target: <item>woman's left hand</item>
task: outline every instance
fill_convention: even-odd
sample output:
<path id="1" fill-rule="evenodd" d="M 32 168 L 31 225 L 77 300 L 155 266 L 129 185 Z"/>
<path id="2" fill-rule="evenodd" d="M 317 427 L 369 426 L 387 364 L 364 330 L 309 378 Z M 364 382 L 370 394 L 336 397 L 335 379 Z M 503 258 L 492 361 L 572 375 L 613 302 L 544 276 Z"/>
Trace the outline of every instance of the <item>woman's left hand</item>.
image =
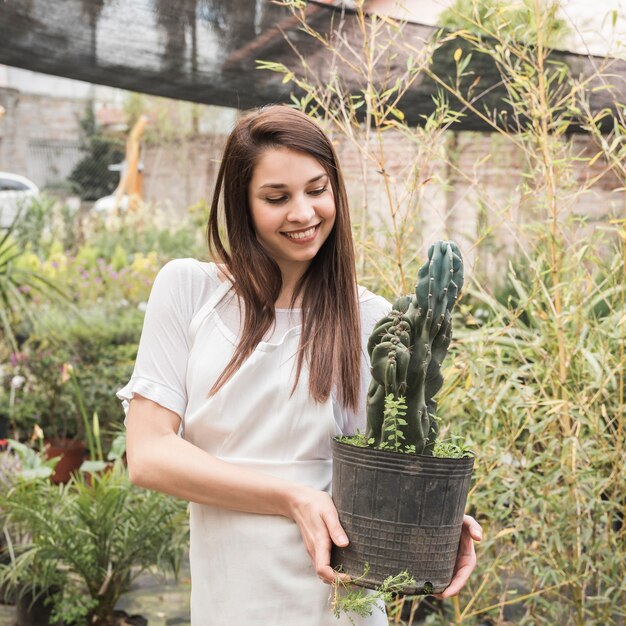
<path id="1" fill-rule="evenodd" d="M 481 525 L 472 517 L 465 514 L 462 529 L 454 572 L 452 581 L 448 587 L 440 594 L 435 594 L 435 597 L 443 599 L 457 595 L 466 583 L 476 566 L 477 562 L 476 554 L 474 546 L 474 541 L 481 542 L 483 534 Z"/>

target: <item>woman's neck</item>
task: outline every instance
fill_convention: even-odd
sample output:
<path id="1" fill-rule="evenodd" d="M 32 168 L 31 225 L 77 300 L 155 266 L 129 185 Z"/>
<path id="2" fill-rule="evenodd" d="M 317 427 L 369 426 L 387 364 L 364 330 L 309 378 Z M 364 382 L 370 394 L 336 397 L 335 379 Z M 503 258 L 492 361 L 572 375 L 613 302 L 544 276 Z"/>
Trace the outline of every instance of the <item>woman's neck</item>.
<path id="1" fill-rule="evenodd" d="M 304 274 L 307 268 L 302 268 L 301 263 L 300 266 L 296 268 L 285 268 L 281 267 L 282 277 L 282 289 L 275 303 L 275 308 L 297 308 L 301 307 L 302 294 L 299 294 L 295 302 L 292 305 L 292 299 L 297 285 L 299 281 Z"/>

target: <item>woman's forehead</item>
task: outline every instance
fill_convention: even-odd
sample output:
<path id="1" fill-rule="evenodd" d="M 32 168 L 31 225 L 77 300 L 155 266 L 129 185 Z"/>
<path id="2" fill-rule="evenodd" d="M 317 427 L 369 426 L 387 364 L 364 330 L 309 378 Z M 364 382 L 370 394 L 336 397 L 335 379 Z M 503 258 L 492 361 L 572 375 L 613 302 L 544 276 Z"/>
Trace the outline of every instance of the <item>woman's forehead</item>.
<path id="1" fill-rule="evenodd" d="M 258 159 L 253 171 L 251 184 L 256 188 L 277 188 L 308 184 L 322 179 L 327 175 L 323 166 L 312 156 L 306 153 L 289 149 L 285 147 L 269 148 L 263 151 Z"/>

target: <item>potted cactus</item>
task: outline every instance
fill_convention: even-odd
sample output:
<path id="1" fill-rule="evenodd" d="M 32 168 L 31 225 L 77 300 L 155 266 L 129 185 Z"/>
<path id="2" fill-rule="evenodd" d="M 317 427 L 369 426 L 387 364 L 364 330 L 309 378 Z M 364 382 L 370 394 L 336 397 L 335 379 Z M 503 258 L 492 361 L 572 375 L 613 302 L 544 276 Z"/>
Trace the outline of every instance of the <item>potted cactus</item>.
<path id="1" fill-rule="evenodd" d="M 414 294 L 398 298 L 389 313 L 374 328 L 368 343 L 372 376 L 366 404 L 367 424 L 366 433 L 333 439 L 333 496 L 340 520 L 351 542 L 346 548 L 333 547 L 331 563 L 349 574 L 356 584 L 376 589 L 388 578 L 406 570 L 414 583 L 403 591 L 408 594 L 443 592 L 452 579 L 474 459 L 471 452 L 453 445 L 443 445 L 438 441 L 439 425 L 435 395 L 442 387 L 443 379 L 440 369 L 451 340 L 452 312 L 463 284 L 463 264 L 459 249 L 453 242 L 439 241 L 428 250 L 428 260 L 419 271 Z"/>

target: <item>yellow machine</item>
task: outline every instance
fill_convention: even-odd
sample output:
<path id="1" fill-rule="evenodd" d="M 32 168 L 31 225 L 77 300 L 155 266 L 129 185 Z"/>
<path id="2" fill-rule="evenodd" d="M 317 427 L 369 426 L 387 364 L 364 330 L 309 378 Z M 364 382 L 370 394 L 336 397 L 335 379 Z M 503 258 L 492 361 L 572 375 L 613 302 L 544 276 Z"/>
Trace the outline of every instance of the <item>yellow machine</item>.
<path id="1" fill-rule="evenodd" d="M 142 198 L 142 190 L 143 174 L 139 169 L 139 165 L 141 149 L 141 140 L 147 124 L 148 120 L 147 116 L 141 115 L 131 130 L 126 140 L 125 168 L 121 175 L 119 184 L 115 192 L 115 207 L 114 212 L 118 214 L 121 201 L 124 196 L 128 196 L 128 212 L 135 212 Z"/>

